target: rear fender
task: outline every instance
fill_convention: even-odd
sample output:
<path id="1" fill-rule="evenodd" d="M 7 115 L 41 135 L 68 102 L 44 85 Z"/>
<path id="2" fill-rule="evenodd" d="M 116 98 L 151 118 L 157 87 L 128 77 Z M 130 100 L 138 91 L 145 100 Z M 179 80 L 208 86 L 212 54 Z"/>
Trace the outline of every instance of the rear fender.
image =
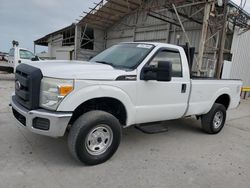
<path id="1" fill-rule="evenodd" d="M 228 88 L 222 88 L 220 89 L 214 94 L 207 110 L 205 113 L 208 113 L 211 109 L 215 102 L 220 96 L 224 94 L 228 95 L 230 100 L 229 99 L 229 104 L 231 99 L 230 95 L 231 97 L 230 93 L 230 89 Z M 229 105 L 230 107 L 230 104 Z"/>

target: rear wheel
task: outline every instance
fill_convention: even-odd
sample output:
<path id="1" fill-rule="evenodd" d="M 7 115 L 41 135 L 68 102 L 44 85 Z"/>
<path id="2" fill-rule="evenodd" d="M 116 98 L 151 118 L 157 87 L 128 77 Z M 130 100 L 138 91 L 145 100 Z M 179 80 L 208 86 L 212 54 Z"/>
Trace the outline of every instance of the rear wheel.
<path id="1" fill-rule="evenodd" d="M 102 111 L 90 111 L 83 115 L 78 118 L 71 128 L 69 133 L 68 140 L 68 144 L 70 152 L 79 160 L 84 163 L 88 165 L 94 165 L 102 163 L 111 158 L 117 149 L 119 145 L 121 137 L 121 127 L 119 121 L 112 115 L 106 112 Z"/>
<path id="2" fill-rule="evenodd" d="M 226 110 L 225 106 L 221 104 L 215 103 L 211 109 L 207 114 L 202 115 L 201 119 L 202 127 L 204 131 L 210 134 L 214 134 L 219 133 L 222 129 L 225 123 L 226 117 Z"/>

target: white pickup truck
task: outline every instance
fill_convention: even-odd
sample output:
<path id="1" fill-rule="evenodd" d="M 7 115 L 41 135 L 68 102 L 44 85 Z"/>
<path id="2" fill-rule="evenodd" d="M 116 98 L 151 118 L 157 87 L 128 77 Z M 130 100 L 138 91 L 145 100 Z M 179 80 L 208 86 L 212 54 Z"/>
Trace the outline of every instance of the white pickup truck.
<path id="1" fill-rule="evenodd" d="M 10 49 L 8 59 L 8 63 L 9 67 L 13 68 L 14 73 L 16 68 L 20 63 L 28 63 L 34 61 L 38 61 L 40 60 L 38 56 L 35 56 L 32 52 L 27 49 L 18 47 L 19 46 L 14 46 L 14 47 Z"/>
<path id="2" fill-rule="evenodd" d="M 206 133 L 214 134 L 220 132 L 224 125 L 226 118 L 226 110 L 236 108 L 240 102 L 240 92 L 242 84 L 241 80 L 222 80 L 198 78 L 191 79 L 187 57 L 183 48 L 175 45 L 159 43 L 137 43 L 133 42 L 115 45 L 99 54 L 88 62 L 48 61 L 43 61 L 32 64 L 28 63 L 19 65 L 16 70 L 15 94 L 13 94 L 11 101 L 14 117 L 27 129 L 35 133 L 55 137 L 61 137 L 69 129 L 68 141 L 69 151 L 80 161 L 88 165 L 93 165 L 101 163 L 109 159 L 116 151 L 120 143 L 122 128 L 134 125 L 180 118 L 193 115 L 201 119 L 202 127 Z"/>

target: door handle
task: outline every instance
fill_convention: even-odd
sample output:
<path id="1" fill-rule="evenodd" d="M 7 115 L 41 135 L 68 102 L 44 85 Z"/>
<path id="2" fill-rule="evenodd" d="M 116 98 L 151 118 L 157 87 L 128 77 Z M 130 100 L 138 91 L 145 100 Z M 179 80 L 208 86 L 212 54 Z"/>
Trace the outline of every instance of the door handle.
<path id="1" fill-rule="evenodd" d="M 186 86 L 186 84 L 182 84 L 181 91 L 181 93 L 185 93 L 186 91 L 187 84 Z"/>

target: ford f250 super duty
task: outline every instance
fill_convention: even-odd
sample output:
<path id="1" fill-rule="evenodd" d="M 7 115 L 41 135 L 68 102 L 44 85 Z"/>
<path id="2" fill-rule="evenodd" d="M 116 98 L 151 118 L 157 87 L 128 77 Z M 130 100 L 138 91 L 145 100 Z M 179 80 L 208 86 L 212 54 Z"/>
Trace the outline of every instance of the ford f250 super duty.
<path id="1" fill-rule="evenodd" d="M 180 118 L 193 115 L 201 119 L 201 124 L 204 131 L 210 134 L 215 134 L 221 131 L 225 123 L 227 110 L 238 107 L 240 100 L 240 92 L 242 84 L 241 80 L 222 80 L 198 78 L 191 78 L 187 55 L 181 46 L 159 43 L 134 43 L 121 43 L 105 50 L 93 58 L 89 62 L 73 61 L 42 61 L 34 64 L 30 63 L 21 64 L 16 68 L 15 79 L 15 92 L 12 97 L 11 102 L 14 116 L 22 126 L 35 133 L 55 137 L 62 137 L 68 129 L 68 148 L 75 158 L 88 165 L 93 165 L 101 163 L 109 159 L 116 151 L 120 143 L 122 128 L 134 125 Z"/>

